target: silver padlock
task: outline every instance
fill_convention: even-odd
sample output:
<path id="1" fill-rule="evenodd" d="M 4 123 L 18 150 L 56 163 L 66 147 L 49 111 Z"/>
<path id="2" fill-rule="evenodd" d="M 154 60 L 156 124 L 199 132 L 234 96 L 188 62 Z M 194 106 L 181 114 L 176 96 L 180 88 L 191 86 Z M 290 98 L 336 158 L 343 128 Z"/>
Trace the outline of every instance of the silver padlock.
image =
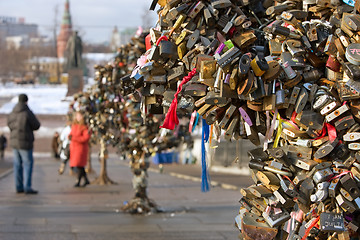
<path id="1" fill-rule="evenodd" d="M 276 105 L 280 105 L 285 103 L 285 94 L 282 84 L 281 80 L 280 83 L 280 89 L 276 91 Z"/>
<path id="2" fill-rule="evenodd" d="M 286 62 L 282 64 L 281 65 L 281 66 L 283 69 L 288 79 L 290 79 L 290 80 L 295 78 L 297 75 L 295 71 L 293 69 L 289 64 L 290 63 Z"/>

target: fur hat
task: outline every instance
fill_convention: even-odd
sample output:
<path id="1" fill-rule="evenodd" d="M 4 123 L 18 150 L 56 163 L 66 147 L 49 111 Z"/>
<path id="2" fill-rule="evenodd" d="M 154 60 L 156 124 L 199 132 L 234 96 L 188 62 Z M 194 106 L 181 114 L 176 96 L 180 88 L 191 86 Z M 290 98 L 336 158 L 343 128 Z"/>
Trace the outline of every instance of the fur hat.
<path id="1" fill-rule="evenodd" d="M 28 102 L 28 96 L 25 94 L 20 94 L 18 98 L 19 98 L 19 102 L 23 102 L 24 103 Z"/>

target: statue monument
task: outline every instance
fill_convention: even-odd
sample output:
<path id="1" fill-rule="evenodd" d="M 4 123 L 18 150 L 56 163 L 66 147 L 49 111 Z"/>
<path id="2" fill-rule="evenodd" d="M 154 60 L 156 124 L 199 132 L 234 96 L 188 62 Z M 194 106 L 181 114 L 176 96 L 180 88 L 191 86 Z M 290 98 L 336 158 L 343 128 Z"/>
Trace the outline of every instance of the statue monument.
<path id="1" fill-rule="evenodd" d="M 83 74 L 82 47 L 82 41 L 80 37 L 78 36 L 78 32 L 74 31 L 72 35 L 69 39 L 67 43 L 66 50 L 66 68 L 68 72 L 68 89 L 67 96 L 70 96 L 78 92 L 83 90 L 84 82 L 83 78 Z"/>

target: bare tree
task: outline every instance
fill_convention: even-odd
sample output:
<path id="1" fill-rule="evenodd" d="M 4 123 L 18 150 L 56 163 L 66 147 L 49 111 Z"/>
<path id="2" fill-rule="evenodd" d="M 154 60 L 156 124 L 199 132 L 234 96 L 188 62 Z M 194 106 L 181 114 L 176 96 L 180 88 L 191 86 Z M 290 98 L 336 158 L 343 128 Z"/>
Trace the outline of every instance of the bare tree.
<path id="1" fill-rule="evenodd" d="M 154 23 L 153 18 L 148 8 L 144 6 L 143 9 L 143 13 L 141 15 L 142 23 L 142 27 L 145 29 L 150 29 L 152 26 L 153 21 Z"/>

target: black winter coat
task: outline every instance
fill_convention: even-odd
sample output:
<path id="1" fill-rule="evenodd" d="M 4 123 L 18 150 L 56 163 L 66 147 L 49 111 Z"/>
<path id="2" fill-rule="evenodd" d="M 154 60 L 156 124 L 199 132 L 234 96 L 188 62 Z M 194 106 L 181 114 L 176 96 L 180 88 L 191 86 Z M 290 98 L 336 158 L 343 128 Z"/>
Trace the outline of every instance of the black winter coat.
<path id="1" fill-rule="evenodd" d="M 5 136 L 3 135 L 1 135 L 0 138 L 0 149 L 1 151 L 5 150 L 5 149 L 7 145 L 7 140 Z"/>
<path id="2" fill-rule="evenodd" d="M 23 149 L 28 150 L 33 149 L 34 136 L 33 131 L 40 129 L 40 123 L 36 117 L 33 113 L 29 108 L 26 103 L 19 102 L 14 108 L 8 117 L 8 126 L 11 132 L 10 135 L 10 147 L 17 149 Z"/>

